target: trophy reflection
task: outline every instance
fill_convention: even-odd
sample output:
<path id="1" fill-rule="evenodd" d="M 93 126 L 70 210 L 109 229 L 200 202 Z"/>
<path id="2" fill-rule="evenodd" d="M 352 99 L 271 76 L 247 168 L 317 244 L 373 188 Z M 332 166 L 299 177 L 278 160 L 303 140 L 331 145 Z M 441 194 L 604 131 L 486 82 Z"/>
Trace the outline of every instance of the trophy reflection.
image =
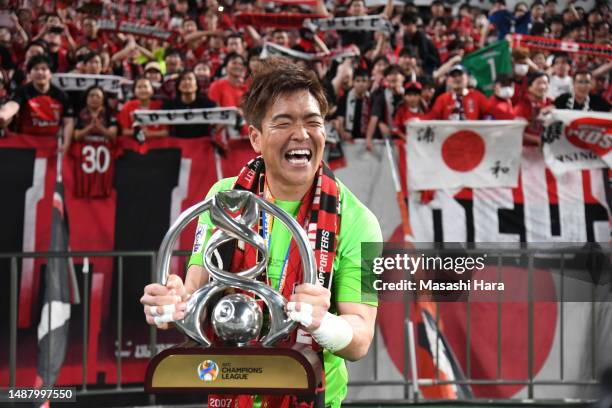
<path id="1" fill-rule="evenodd" d="M 147 369 L 145 388 L 149 393 L 188 391 L 200 391 L 204 393 L 234 394 L 313 395 L 321 380 L 322 367 L 320 359 L 310 346 L 297 343 L 290 347 L 280 343 L 297 328 L 297 323 L 290 319 L 285 311 L 286 301 L 282 295 L 257 278 L 265 275 L 269 255 L 265 240 L 254 229 L 263 210 L 273 216 L 287 227 L 296 242 L 302 265 L 304 282 L 314 284 L 316 279 L 316 266 L 313 253 L 306 233 L 292 217 L 281 209 L 248 191 L 231 190 L 222 192 L 184 211 L 168 231 L 161 244 L 157 266 L 157 282 L 163 284 L 167 281 L 173 248 L 180 233 L 194 219 L 208 210 L 212 222 L 217 228 L 206 245 L 203 255 L 204 268 L 211 274 L 209 282 L 194 292 L 188 300 L 184 319 L 175 322 L 176 327 L 191 339 L 187 343 L 162 351 L 152 359 Z M 233 272 L 226 271 L 218 249 L 234 240 L 250 245 L 259 250 L 258 262 L 249 269 Z M 211 327 L 217 338 L 207 336 Z"/>

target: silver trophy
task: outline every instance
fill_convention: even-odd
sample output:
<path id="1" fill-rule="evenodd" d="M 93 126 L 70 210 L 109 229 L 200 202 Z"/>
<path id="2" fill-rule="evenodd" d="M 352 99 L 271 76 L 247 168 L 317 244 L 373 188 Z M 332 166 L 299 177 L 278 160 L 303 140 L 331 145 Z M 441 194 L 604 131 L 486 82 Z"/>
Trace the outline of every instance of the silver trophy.
<path id="1" fill-rule="evenodd" d="M 188 300 L 184 319 L 174 323 L 182 332 L 202 346 L 209 347 L 214 344 L 205 334 L 206 318 L 208 307 L 212 306 L 211 322 L 215 332 L 225 342 L 242 348 L 255 339 L 266 347 L 271 347 L 297 328 L 297 323 L 290 319 L 285 311 L 286 301 L 282 295 L 255 278 L 265 272 L 269 256 L 265 241 L 253 228 L 258 221 L 262 210 L 266 211 L 286 226 L 296 241 L 302 263 L 304 282 L 315 284 L 316 276 L 316 265 L 313 252 L 306 233 L 300 225 L 285 211 L 248 191 L 238 190 L 229 190 L 218 193 L 213 197 L 195 205 L 184 211 L 172 225 L 162 241 L 157 267 L 157 282 L 165 286 L 170 270 L 170 263 L 176 240 L 184 228 L 195 218 L 209 210 L 211 221 L 218 229 L 211 237 L 204 250 L 204 266 L 210 274 L 211 280 L 192 294 Z M 261 255 L 258 263 L 249 269 L 233 273 L 223 269 L 230 265 L 223 265 L 217 249 L 221 245 L 235 239 L 243 241 L 255 247 Z M 263 338 L 259 339 L 263 319 L 262 312 L 254 299 L 242 294 L 228 294 L 221 298 L 215 306 L 210 304 L 214 296 L 231 288 L 235 288 L 251 292 L 265 302 L 270 315 L 268 331 Z M 238 217 L 232 217 L 231 213 L 239 213 Z"/>

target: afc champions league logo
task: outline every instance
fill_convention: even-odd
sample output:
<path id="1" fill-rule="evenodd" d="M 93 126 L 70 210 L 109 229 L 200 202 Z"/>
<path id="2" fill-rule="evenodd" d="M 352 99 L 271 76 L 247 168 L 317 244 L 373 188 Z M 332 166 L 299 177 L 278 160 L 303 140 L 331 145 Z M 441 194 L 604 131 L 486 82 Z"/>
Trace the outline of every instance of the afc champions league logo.
<path id="1" fill-rule="evenodd" d="M 198 375 L 201 380 L 206 382 L 215 381 L 219 373 L 219 368 L 217 364 L 212 360 L 205 360 L 198 365 L 197 370 Z"/>

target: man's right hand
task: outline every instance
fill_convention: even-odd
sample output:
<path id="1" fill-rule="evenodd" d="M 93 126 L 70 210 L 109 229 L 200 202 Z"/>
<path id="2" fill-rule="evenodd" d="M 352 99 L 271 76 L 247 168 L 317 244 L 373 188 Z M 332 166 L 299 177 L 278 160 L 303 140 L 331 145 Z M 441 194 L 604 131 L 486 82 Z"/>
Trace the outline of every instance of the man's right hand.
<path id="1" fill-rule="evenodd" d="M 144 293 L 140 300 L 144 307 L 144 311 L 147 323 L 150 325 L 155 325 L 160 329 L 168 329 L 171 322 L 185 318 L 186 302 L 188 296 L 182 280 L 179 276 L 173 274 L 169 276 L 165 286 L 157 283 L 147 285 L 144 289 Z"/>

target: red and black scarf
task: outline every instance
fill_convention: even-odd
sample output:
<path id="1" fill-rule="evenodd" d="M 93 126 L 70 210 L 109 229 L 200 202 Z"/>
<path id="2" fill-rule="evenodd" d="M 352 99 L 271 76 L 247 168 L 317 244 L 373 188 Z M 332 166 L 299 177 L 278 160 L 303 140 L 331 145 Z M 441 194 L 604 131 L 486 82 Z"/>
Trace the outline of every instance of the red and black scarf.
<path id="1" fill-rule="evenodd" d="M 302 199 L 298 210 L 297 221 L 306 231 L 314 252 L 317 269 L 317 280 L 325 287 L 331 290 L 333 264 L 337 247 L 337 238 L 340 228 L 340 209 L 339 188 L 334 175 L 326 164 L 322 162 L 312 186 Z M 241 171 L 234 185 L 234 189 L 250 191 L 263 198 L 265 194 L 265 166 L 262 157 L 251 160 Z M 299 252 L 294 239 L 289 245 L 284 281 L 280 289 L 283 296 L 288 299 L 293 292 L 295 286 L 303 281 L 303 272 Z M 240 271 L 254 266 L 257 261 L 258 251 L 249 245 L 242 249 L 234 242 L 232 247 L 228 252 L 227 247 L 220 250 L 224 265 L 229 263 L 231 271 Z M 262 396 L 261 408 L 317 407 L 324 404 L 323 383 L 320 392 L 315 401 L 303 401 L 293 396 Z M 209 407 L 212 399 L 232 399 L 231 407 L 242 408 L 252 408 L 253 400 L 251 396 L 231 396 L 209 395 Z M 291 346 L 296 343 L 297 331 L 291 337 L 283 346 Z M 263 234 L 264 214 L 261 214 L 257 232 Z M 319 346 L 313 342 L 312 346 L 322 356 Z"/>

